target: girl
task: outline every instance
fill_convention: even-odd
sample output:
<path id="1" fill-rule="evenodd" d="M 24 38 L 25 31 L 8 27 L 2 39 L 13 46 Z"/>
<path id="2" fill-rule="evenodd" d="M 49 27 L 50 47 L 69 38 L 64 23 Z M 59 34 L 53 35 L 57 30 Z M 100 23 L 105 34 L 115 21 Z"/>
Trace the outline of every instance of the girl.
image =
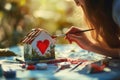
<path id="1" fill-rule="evenodd" d="M 74 27 L 70 28 L 68 32 L 66 34 L 66 40 L 67 38 L 70 42 L 74 41 L 82 48 L 89 51 L 93 51 L 93 52 L 97 53 L 114 58 L 119 58 L 120 56 L 120 20 L 119 16 L 120 14 L 120 10 L 119 6 L 120 0 L 75 0 L 76 4 L 81 7 L 84 13 L 85 20 L 88 25 L 88 27 L 94 29 L 93 31 L 90 31 L 90 37 L 86 32 L 82 33 L 75 33 L 82 30 L 76 27 Z"/>

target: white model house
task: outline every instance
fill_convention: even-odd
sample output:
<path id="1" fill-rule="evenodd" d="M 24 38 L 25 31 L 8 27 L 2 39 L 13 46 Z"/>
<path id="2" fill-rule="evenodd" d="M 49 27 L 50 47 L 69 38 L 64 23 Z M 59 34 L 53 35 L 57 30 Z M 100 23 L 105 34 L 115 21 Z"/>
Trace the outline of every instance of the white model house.
<path id="1" fill-rule="evenodd" d="M 24 56 L 25 60 L 41 60 L 44 59 L 42 60 L 49 59 L 54 59 L 55 58 L 55 54 L 54 49 L 55 45 L 54 40 L 48 32 L 42 29 L 38 28 L 34 29 L 33 29 L 21 40 L 23 41 L 21 41 L 24 46 Z"/>

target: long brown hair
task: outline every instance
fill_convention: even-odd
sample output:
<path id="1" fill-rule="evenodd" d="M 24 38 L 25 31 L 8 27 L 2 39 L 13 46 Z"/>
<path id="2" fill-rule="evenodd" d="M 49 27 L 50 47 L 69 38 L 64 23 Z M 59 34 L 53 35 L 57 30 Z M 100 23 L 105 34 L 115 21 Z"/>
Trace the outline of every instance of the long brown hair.
<path id="1" fill-rule="evenodd" d="M 120 48 L 120 42 L 119 38 L 120 34 L 120 30 L 119 26 L 115 23 L 112 17 L 112 11 L 113 1 L 115 0 L 75 0 L 77 5 L 80 5 L 82 8 L 84 13 L 85 19 L 88 24 L 90 28 L 94 28 L 95 29 L 93 33 L 92 34 L 93 39 L 94 39 L 101 44 L 103 44 L 103 42 L 107 44 L 109 47 L 114 48 Z M 102 38 L 102 42 L 101 40 Z"/>

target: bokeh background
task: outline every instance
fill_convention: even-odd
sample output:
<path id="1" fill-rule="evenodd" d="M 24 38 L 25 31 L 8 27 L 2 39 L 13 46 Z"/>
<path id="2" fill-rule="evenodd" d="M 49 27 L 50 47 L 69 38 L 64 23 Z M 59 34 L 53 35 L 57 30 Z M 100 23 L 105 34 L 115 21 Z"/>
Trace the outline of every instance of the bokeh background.
<path id="1" fill-rule="evenodd" d="M 58 34 L 62 34 L 66 32 L 71 26 L 85 27 L 83 18 L 83 14 L 81 8 L 77 7 L 73 0 L 0 0 L 0 48 L 4 48 L 17 45 L 19 44 L 21 39 L 32 29 L 34 28 L 38 28 L 38 27 L 46 30 L 52 35 Z M 68 41 L 63 38 L 58 38 L 57 41 L 58 44 L 68 44 Z"/>

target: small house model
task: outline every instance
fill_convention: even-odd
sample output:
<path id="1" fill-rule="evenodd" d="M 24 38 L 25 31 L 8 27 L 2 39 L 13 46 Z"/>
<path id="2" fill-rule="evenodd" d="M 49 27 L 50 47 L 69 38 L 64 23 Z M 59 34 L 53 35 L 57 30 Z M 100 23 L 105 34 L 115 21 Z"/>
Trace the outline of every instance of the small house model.
<path id="1" fill-rule="evenodd" d="M 24 46 L 24 57 L 25 61 L 36 61 L 40 60 L 53 59 L 55 58 L 55 53 L 54 49 L 55 45 L 55 41 L 48 32 L 42 29 L 38 28 L 34 29 L 33 29 L 21 40 L 23 41 L 21 41 Z"/>

